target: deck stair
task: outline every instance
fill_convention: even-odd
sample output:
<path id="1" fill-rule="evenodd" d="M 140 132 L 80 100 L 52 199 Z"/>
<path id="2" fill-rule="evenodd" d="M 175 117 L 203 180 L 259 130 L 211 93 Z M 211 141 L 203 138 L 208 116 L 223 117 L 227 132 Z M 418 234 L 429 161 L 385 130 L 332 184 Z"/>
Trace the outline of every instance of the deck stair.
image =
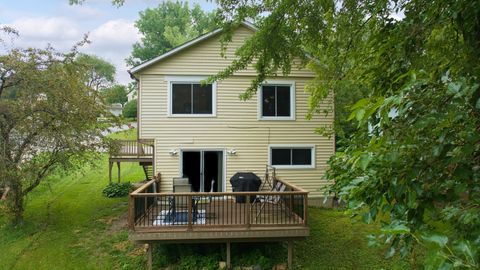
<path id="1" fill-rule="evenodd" d="M 154 174 L 153 170 L 153 166 L 151 162 L 140 162 L 139 165 L 142 166 L 143 170 L 145 174 L 146 180 L 152 180 Z"/>

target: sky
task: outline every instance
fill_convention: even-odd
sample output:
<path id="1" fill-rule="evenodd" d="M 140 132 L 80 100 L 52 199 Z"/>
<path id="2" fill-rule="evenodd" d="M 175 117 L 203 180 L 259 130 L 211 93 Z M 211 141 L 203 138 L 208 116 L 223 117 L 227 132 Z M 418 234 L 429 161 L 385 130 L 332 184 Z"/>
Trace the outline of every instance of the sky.
<path id="1" fill-rule="evenodd" d="M 117 70 L 116 78 L 118 83 L 125 84 L 131 81 L 127 72 L 128 68 L 124 61 L 130 54 L 133 44 L 140 40 L 141 36 L 133 24 L 139 17 L 139 12 L 148 8 L 156 7 L 163 0 L 126 0 L 124 5 L 120 7 L 111 6 L 111 0 L 87 0 L 81 5 L 70 6 L 67 0 L 0 0 L 0 25 L 8 25 L 19 31 L 19 37 L 8 40 L 7 47 L 30 47 L 45 48 L 48 44 L 60 51 L 69 51 L 74 44 L 82 40 L 84 35 L 87 34 L 91 42 L 79 50 L 85 53 L 97 55 L 115 65 Z M 197 3 L 206 11 L 212 11 L 216 6 L 212 1 L 200 0 L 196 1 L 190 0 L 190 4 Z"/>

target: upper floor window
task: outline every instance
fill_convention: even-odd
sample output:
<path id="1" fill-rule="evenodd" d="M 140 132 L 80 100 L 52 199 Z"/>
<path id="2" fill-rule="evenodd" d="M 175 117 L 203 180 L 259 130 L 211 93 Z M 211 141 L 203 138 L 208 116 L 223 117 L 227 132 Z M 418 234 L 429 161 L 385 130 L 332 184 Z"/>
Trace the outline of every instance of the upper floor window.
<path id="1" fill-rule="evenodd" d="M 266 120 L 295 120 L 295 89 L 294 82 L 281 82 L 272 81 L 263 84 L 259 90 L 259 119 Z"/>
<path id="2" fill-rule="evenodd" d="M 172 116 L 215 116 L 216 112 L 215 84 L 210 84 L 202 85 L 199 80 L 190 82 L 183 80 L 184 81 L 179 80 L 177 81 L 173 80 L 168 83 L 170 84 L 169 91 L 169 114 Z"/>

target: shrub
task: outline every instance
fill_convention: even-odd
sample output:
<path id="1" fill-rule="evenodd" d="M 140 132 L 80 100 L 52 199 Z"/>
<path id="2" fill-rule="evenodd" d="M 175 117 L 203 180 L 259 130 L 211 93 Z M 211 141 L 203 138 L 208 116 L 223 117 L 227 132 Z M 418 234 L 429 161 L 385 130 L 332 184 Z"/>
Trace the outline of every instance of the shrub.
<path id="1" fill-rule="evenodd" d="M 122 112 L 123 117 L 128 118 L 136 118 L 137 116 L 137 100 L 133 100 L 129 102 L 125 104 L 125 105 Z"/>
<path id="2" fill-rule="evenodd" d="M 118 197 L 123 197 L 128 195 L 132 189 L 133 186 L 128 182 L 126 183 L 111 183 L 106 186 L 102 193 L 107 197 L 111 198 Z"/>

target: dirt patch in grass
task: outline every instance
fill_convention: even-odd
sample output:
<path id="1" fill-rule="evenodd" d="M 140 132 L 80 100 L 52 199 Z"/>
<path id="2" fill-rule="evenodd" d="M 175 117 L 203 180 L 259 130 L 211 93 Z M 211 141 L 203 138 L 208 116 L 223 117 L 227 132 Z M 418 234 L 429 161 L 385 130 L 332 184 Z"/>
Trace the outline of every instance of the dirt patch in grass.
<path id="1" fill-rule="evenodd" d="M 128 213 L 123 213 L 123 214 L 117 217 L 111 219 L 109 223 L 112 224 L 107 232 L 109 235 L 114 234 L 128 227 Z"/>

